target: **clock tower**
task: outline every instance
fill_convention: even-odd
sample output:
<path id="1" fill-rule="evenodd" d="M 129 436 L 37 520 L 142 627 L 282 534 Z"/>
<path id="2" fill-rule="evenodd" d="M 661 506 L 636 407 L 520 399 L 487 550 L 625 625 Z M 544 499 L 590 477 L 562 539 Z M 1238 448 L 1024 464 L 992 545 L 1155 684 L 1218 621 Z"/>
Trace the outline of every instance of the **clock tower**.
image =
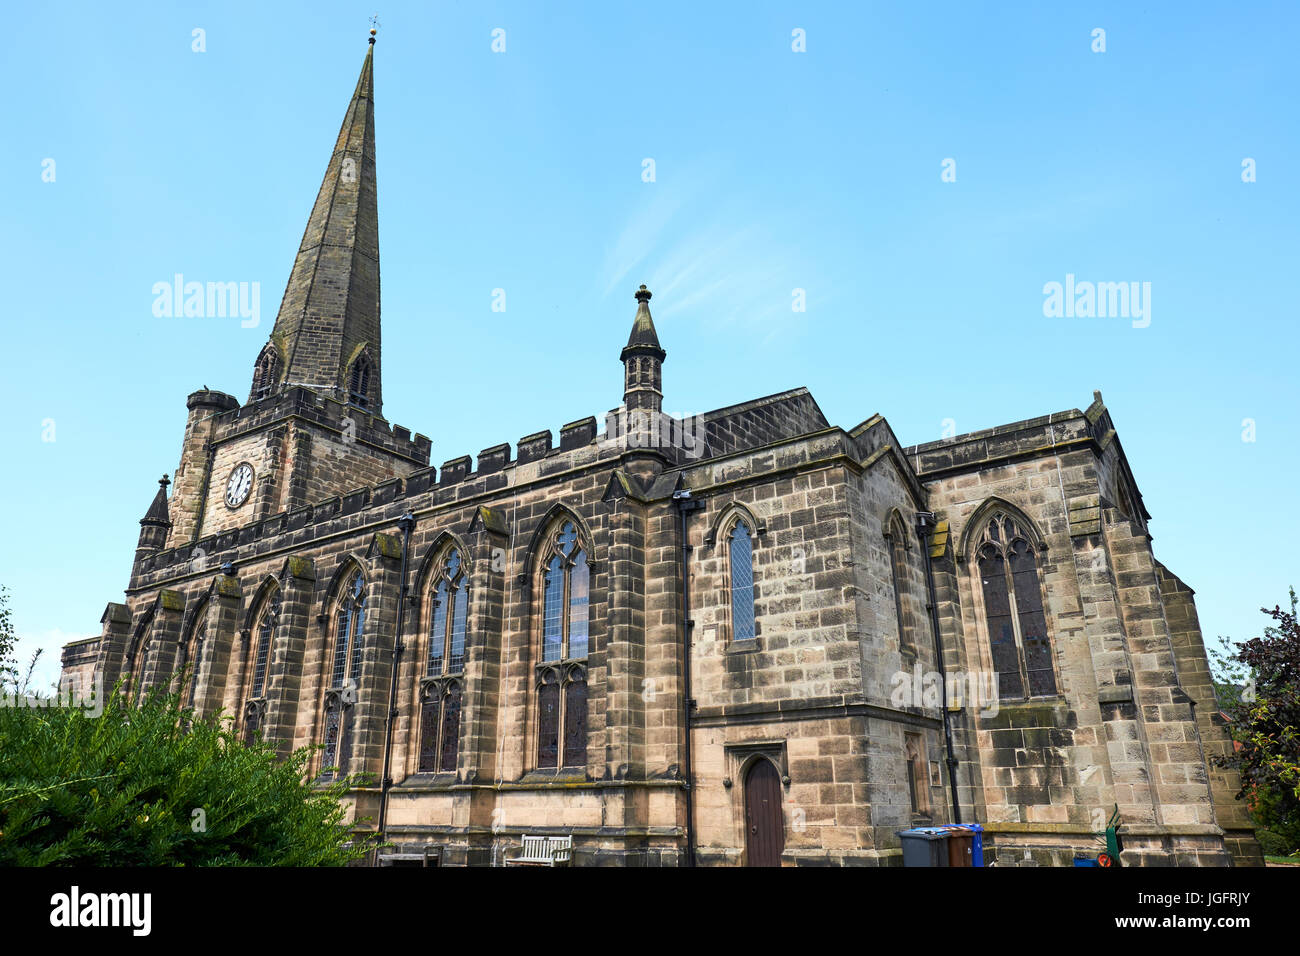
<path id="1" fill-rule="evenodd" d="M 388 421 L 382 415 L 382 373 L 372 37 L 293 264 L 274 327 L 255 360 L 246 404 L 227 393 L 204 389 L 189 395 L 186 433 L 169 508 L 171 527 L 165 546 L 175 548 L 396 477 L 428 465 L 430 441 Z"/>

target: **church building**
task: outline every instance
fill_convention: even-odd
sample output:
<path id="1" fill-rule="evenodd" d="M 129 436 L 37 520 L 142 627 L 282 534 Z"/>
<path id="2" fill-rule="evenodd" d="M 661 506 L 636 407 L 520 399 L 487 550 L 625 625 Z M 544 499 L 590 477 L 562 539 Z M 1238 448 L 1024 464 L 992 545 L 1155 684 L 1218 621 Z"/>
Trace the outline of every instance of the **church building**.
<path id="1" fill-rule="evenodd" d="M 524 836 L 570 839 L 572 866 L 901 865 L 900 829 L 960 821 L 983 825 L 986 864 L 1070 866 L 1075 855 L 1096 855 L 1107 817 L 1118 808 L 1126 865 L 1262 865 L 1237 776 L 1212 762 L 1232 746 L 1218 713 L 1191 588 L 1154 556 L 1143 497 L 1100 392 L 1085 406 L 908 448 L 879 413 L 849 427 L 831 424 L 805 387 L 678 419 L 663 414 L 661 344 L 645 285 L 632 291 L 627 342 L 610 340 L 611 410 L 431 465 L 431 440 L 384 417 L 372 39 L 310 215 L 270 337 L 252 362 L 246 399 L 206 388 L 189 394 L 179 462 L 144 515 L 125 601 L 106 605 L 101 634 L 63 649 L 63 681 L 78 687 L 171 688 L 203 719 L 232 719 L 236 733 L 288 752 L 314 746 L 314 775 L 364 775 L 349 795 L 358 840 L 383 841 L 378 860 L 498 866 L 523 853 Z M 614 349 L 623 368 L 621 394 L 613 382 Z"/>

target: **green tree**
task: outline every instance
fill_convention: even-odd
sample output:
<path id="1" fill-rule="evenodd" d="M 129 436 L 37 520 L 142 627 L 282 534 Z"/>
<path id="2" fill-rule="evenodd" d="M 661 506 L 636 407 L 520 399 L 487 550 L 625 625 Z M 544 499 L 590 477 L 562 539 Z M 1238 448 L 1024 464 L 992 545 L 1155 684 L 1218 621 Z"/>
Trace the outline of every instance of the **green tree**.
<path id="1" fill-rule="evenodd" d="M 1226 653 L 1230 645 L 1221 637 L 1221 652 L 1215 656 L 1217 686 L 1221 688 L 1220 705 L 1229 718 L 1229 726 L 1238 748 L 1230 756 L 1216 759 L 1216 763 L 1238 769 L 1243 783 L 1239 797 L 1250 797 L 1255 821 L 1262 829 L 1260 837 L 1274 853 L 1295 851 L 1300 845 L 1300 621 L 1297 616 L 1297 598 L 1294 588 L 1290 590 L 1290 611 L 1260 609 L 1276 623 L 1265 627 L 1263 635 L 1244 642 L 1232 654 Z"/>
<path id="2" fill-rule="evenodd" d="M 1226 710 L 1241 703 L 1243 690 L 1248 687 L 1251 676 L 1248 667 L 1236 658 L 1238 650 L 1236 645 L 1229 637 L 1220 635 L 1217 639 L 1218 647 L 1207 647 L 1213 684 L 1219 708 Z"/>
<path id="3" fill-rule="evenodd" d="M 12 621 L 12 614 L 9 604 L 9 590 L 0 584 L 0 693 L 4 693 L 16 685 L 18 676 L 15 658 L 16 637 Z"/>
<path id="4" fill-rule="evenodd" d="M 39 648 L 34 652 L 25 670 L 20 672 L 16 659 L 17 638 L 12 621 L 12 612 L 9 606 L 9 590 L 5 587 L 0 585 L 0 695 L 14 694 L 24 696 L 30 693 L 32 677 L 43 650 Z"/>
<path id="5" fill-rule="evenodd" d="M 339 780 L 323 788 L 306 780 L 310 751 L 303 748 L 282 761 L 266 744 L 244 745 L 228 724 L 194 720 L 175 695 L 150 692 L 138 706 L 128 706 L 116 691 L 99 718 L 74 707 L 0 707 L 0 866 L 343 865 L 366 852 L 352 845 L 341 798 L 353 780 Z"/>

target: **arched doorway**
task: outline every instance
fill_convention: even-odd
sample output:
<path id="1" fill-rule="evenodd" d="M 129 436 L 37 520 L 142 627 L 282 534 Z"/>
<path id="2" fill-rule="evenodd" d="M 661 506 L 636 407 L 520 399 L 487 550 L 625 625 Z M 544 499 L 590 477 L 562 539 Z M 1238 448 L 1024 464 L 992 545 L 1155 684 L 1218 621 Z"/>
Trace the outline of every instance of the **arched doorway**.
<path id="1" fill-rule="evenodd" d="M 760 758 L 752 762 L 746 774 L 744 786 L 747 865 L 754 867 L 775 867 L 781 865 L 780 860 L 784 845 L 784 826 L 779 776 L 771 760 Z"/>

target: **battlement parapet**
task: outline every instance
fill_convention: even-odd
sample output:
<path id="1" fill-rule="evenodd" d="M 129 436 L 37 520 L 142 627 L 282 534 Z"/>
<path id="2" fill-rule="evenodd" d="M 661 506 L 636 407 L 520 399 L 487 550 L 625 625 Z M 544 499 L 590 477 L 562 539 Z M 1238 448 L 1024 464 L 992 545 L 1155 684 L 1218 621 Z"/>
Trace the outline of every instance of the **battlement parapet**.
<path id="1" fill-rule="evenodd" d="M 295 386 L 243 406 L 228 408 L 218 414 L 216 440 L 222 440 L 275 423 L 291 416 L 320 425 L 356 441 L 375 446 L 416 464 L 428 465 L 431 452 L 431 439 L 421 434 L 412 435 L 411 430 L 405 426 L 393 424 L 361 407 L 340 401 L 326 394 L 304 386 Z M 223 393 L 195 393 L 191 400 L 198 395 Z"/>

